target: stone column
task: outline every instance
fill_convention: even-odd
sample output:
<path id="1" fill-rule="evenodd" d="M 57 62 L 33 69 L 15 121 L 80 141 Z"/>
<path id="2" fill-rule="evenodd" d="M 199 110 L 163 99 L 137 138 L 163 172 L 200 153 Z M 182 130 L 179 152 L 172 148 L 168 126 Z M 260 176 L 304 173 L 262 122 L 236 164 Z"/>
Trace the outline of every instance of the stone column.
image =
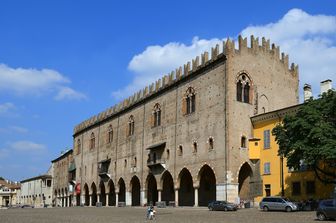
<path id="1" fill-rule="evenodd" d="M 85 205 L 85 195 L 81 195 L 80 198 L 80 205 Z"/>
<path id="2" fill-rule="evenodd" d="M 146 195 L 146 191 L 144 190 L 143 189 L 140 193 L 140 202 L 141 206 L 145 206 L 143 205 L 147 204 L 147 197 L 144 195 Z"/>
<path id="3" fill-rule="evenodd" d="M 159 190 L 158 191 L 158 202 L 161 202 L 161 192 L 163 191 Z"/>
<path id="4" fill-rule="evenodd" d="M 198 207 L 198 188 L 194 188 L 194 207 Z"/>
<path id="5" fill-rule="evenodd" d="M 69 194 L 68 199 L 68 205 L 66 206 L 70 207 L 71 206 L 70 203 L 71 205 L 70 201 L 71 203 L 70 196 Z"/>
<path id="6" fill-rule="evenodd" d="M 109 195 L 110 194 L 106 193 L 106 206 L 109 206 Z"/>
<path id="7" fill-rule="evenodd" d="M 97 203 L 100 202 L 100 194 L 97 194 Z"/>
<path id="8" fill-rule="evenodd" d="M 175 189 L 175 206 L 178 207 L 178 202 L 179 198 L 178 189 Z"/>
<path id="9" fill-rule="evenodd" d="M 126 206 L 131 206 L 132 204 L 132 193 L 127 191 L 126 192 L 126 198 L 125 196 L 126 201 L 125 199 Z"/>
<path id="10" fill-rule="evenodd" d="M 118 207 L 118 193 L 114 194 L 116 195 L 116 207 Z"/>
<path id="11" fill-rule="evenodd" d="M 89 197 L 89 205 L 91 208 L 92 204 L 92 194 L 90 194 Z"/>

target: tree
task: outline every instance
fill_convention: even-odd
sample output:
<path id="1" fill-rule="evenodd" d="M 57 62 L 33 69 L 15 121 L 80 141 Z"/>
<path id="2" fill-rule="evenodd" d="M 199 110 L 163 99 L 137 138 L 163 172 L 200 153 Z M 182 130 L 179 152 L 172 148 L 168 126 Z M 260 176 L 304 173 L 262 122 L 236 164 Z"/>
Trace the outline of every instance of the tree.
<path id="1" fill-rule="evenodd" d="M 278 154 L 283 157 L 287 158 L 287 166 L 298 170 L 303 163 L 313 169 L 318 179 L 325 183 L 331 183 L 336 184 L 336 91 L 330 90 L 326 93 L 324 93 L 317 99 L 310 99 L 301 105 L 298 111 L 295 115 L 285 117 L 282 123 L 277 125 L 272 131 L 279 146 Z"/>

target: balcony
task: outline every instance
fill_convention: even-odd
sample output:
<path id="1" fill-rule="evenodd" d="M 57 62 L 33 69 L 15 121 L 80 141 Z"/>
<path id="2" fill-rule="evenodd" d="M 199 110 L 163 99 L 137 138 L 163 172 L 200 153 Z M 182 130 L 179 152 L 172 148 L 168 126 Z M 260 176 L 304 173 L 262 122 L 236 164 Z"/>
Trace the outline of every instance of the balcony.
<path id="1" fill-rule="evenodd" d="M 108 172 L 110 163 L 110 159 L 105 159 L 107 160 L 100 161 L 98 164 L 98 175 L 102 178 L 110 178 L 110 174 Z"/>
<path id="2" fill-rule="evenodd" d="M 71 184 L 75 185 L 76 183 L 76 166 L 74 162 L 73 162 L 71 163 L 70 164 L 68 170 L 68 182 Z"/>
<path id="3" fill-rule="evenodd" d="M 69 172 L 68 177 L 68 182 L 74 185 L 76 184 L 76 173 L 74 170 L 73 172 Z"/>

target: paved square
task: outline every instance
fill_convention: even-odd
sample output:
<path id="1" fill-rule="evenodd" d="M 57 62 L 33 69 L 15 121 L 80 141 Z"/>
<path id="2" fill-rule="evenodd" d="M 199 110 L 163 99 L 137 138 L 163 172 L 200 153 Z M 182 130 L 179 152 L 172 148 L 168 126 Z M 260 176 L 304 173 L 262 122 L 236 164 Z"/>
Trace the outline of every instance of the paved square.
<path id="1" fill-rule="evenodd" d="M 295 212 L 291 213 L 281 212 L 263 212 L 253 208 L 249 209 L 242 209 L 235 212 L 223 212 L 219 211 L 213 212 L 209 211 L 205 208 L 173 208 L 157 209 L 157 215 L 155 221 L 146 220 L 146 208 L 133 208 L 129 207 L 123 208 L 117 208 L 111 207 L 107 208 L 83 207 L 75 207 L 69 208 L 17 209 L 0 210 L 0 223 L 57 223 L 61 222 L 68 223 L 100 223 L 123 222 L 167 222 L 171 223 L 180 222 L 190 222 L 194 223 L 203 222 L 213 222 L 244 223 L 248 222 L 269 223 L 291 222 L 299 223 L 316 222 L 315 212 Z"/>

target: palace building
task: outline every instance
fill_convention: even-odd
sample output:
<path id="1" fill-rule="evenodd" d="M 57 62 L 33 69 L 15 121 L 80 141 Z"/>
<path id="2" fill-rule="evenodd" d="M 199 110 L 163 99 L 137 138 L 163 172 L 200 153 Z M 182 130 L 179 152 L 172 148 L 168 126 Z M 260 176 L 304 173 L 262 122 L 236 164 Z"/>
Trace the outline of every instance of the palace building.
<path id="1" fill-rule="evenodd" d="M 289 68 L 288 55 L 280 54 L 279 47 L 262 38 L 260 46 L 258 38 L 251 37 L 249 45 L 246 38 L 239 37 L 237 49 L 233 40 L 227 40 L 220 49 L 218 45 L 212 48 L 210 55 L 206 52 L 152 84 L 116 105 L 78 124 L 74 129 L 73 139 L 74 146 L 71 167 L 71 182 L 75 189 L 69 194 L 77 205 L 93 206 L 97 205 L 110 206 L 157 204 L 181 206 L 206 206 L 210 200 L 221 200 L 236 201 L 240 199 L 250 200 L 263 194 L 263 186 L 260 175 L 260 160 L 252 161 L 249 156 L 249 139 L 253 138 L 253 124 L 250 118 L 263 113 L 298 104 L 298 67 L 292 63 Z M 58 196 L 58 189 L 53 191 Z"/>

